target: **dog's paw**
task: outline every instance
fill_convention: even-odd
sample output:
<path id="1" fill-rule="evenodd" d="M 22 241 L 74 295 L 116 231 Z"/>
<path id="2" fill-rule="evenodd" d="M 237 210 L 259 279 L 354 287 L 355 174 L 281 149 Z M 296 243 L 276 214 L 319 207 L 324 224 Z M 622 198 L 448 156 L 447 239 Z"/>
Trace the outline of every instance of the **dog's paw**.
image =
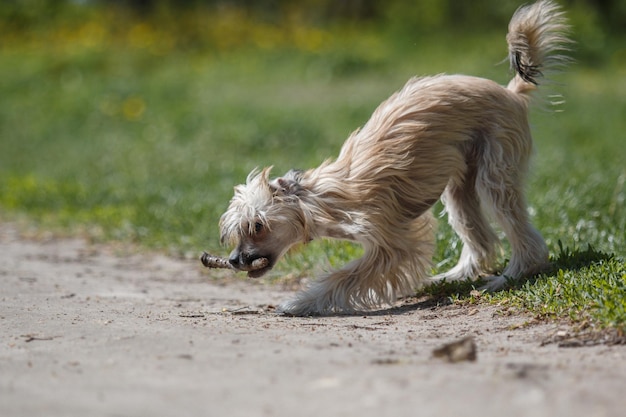
<path id="1" fill-rule="evenodd" d="M 292 299 L 279 304 L 276 309 L 276 312 L 288 316 L 297 316 L 295 317 L 318 315 L 319 313 L 312 304 L 308 303 L 303 303 L 296 299 Z"/>
<path id="2" fill-rule="evenodd" d="M 491 276 L 483 278 L 485 284 L 480 287 L 479 290 L 484 291 L 490 292 L 494 292 L 500 290 L 505 287 L 508 283 L 512 281 L 512 278 L 502 275 L 496 276 Z"/>
<path id="3" fill-rule="evenodd" d="M 473 280 L 482 275 L 483 275 L 483 271 L 479 268 L 471 264 L 466 264 L 462 263 L 455 266 L 449 270 L 443 273 L 428 278 L 429 283 L 433 283 L 440 282 L 445 280 L 446 282 L 461 281 L 469 279 Z"/>

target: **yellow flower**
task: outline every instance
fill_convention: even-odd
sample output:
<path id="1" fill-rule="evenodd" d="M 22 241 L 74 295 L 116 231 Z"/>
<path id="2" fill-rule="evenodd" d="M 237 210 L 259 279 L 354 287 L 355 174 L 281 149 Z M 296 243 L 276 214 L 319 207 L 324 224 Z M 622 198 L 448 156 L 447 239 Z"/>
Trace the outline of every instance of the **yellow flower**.
<path id="1" fill-rule="evenodd" d="M 122 106 L 122 112 L 125 118 L 130 121 L 136 121 L 140 120 L 144 113 L 146 108 L 146 104 L 142 98 L 137 96 L 131 96 L 125 100 Z"/>

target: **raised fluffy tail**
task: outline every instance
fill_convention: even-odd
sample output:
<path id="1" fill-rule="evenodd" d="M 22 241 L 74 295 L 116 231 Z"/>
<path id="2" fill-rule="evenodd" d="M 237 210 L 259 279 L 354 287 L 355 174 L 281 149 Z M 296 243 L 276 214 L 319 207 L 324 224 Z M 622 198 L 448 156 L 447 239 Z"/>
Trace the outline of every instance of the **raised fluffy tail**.
<path id="1" fill-rule="evenodd" d="M 573 42 L 568 38 L 569 28 L 564 13 L 558 5 L 550 0 L 540 0 L 533 4 L 520 7 L 513 16 L 510 22 L 507 38 L 510 65 L 516 76 L 509 83 L 508 88 L 517 93 L 526 94 L 535 89 L 539 83 L 539 79 L 544 78 L 545 74 L 551 71 L 559 69 L 569 62 L 569 58 L 563 53 L 569 50 L 569 46 Z"/>

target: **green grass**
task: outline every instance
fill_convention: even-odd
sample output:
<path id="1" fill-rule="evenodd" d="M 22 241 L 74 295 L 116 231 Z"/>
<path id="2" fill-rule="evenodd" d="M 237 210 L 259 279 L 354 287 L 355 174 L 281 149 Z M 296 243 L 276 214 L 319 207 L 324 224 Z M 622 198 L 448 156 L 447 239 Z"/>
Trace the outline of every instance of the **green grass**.
<path id="1" fill-rule="evenodd" d="M 514 308 L 532 313 L 535 318 L 543 320 L 566 320 L 585 330 L 591 329 L 593 333 L 613 328 L 624 333 L 626 320 L 626 263 L 612 254 L 603 253 L 589 246 L 584 250 L 572 250 L 559 246 L 559 252 L 551 257 L 552 267 L 550 271 L 520 282 L 511 281 L 504 290 L 492 293 L 487 293 L 477 290 L 485 282 L 481 281 L 441 282 L 421 290 L 420 295 L 429 297 L 432 303 L 444 303 L 475 304 L 481 302 L 499 305 L 507 309 Z"/>
<path id="2" fill-rule="evenodd" d="M 230 51 L 201 48 L 160 51 L 124 44 L 94 44 L 67 41 L 52 45 L 14 41 L 0 50 L 0 220 L 22 219 L 40 228 L 65 233 L 82 233 L 97 241 L 124 240 L 147 248 L 194 256 L 205 250 L 220 252 L 217 225 L 235 186 L 256 166 L 274 165 L 276 174 L 293 167 L 309 168 L 336 154 L 348 133 L 365 122 L 375 107 L 413 75 L 460 72 L 489 77 L 505 84 L 508 77 L 506 65 L 494 65 L 506 55 L 501 33 L 461 38 L 441 35 L 394 44 L 395 39 L 374 30 L 336 33 L 328 29 L 325 47 L 312 50 L 284 43 L 271 49 L 243 46 Z M 560 113 L 535 110 L 532 117 L 537 150 L 528 186 L 533 221 L 545 236 L 556 264 L 555 271 L 492 297 L 513 300 L 520 306 L 543 316 L 592 321 L 601 327 L 624 327 L 626 232 L 626 150 L 624 143 L 626 104 L 626 67 L 624 54 L 608 52 L 604 65 L 576 66 L 558 78 L 567 101 Z M 275 276 L 304 276 L 341 264 L 361 253 L 356 245 L 317 242 L 290 255 L 275 272 Z M 442 218 L 436 260 L 439 271 L 454 265 L 461 245 Z M 445 293 L 468 299 L 467 283 L 445 287 Z M 562 247 L 589 248 L 603 256 L 589 256 L 587 249 L 567 251 Z"/>
<path id="3" fill-rule="evenodd" d="M 554 260 L 555 268 L 554 272 L 540 276 L 524 283 L 517 289 L 493 295 L 495 301 L 509 300 L 526 308 L 538 315 L 553 318 L 567 318 L 576 323 L 591 322 L 600 327 L 619 327 L 624 325 L 626 317 L 626 266 L 624 262 L 617 259 L 613 256 L 600 253 L 589 248 L 585 251 L 563 252 Z"/>

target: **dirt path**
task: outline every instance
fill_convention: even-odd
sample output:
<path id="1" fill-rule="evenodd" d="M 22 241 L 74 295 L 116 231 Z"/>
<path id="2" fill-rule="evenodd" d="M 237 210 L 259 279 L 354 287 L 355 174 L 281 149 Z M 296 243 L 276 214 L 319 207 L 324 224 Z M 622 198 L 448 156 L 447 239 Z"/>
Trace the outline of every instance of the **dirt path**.
<path id="1" fill-rule="evenodd" d="M 600 346 L 580 348 L 560 348 L 554 343 L 542 347 L 540 343 L 559 329 L 547 324 L 519 327 L 529 318 L 503 314 L 497 307 L 432 307 L 415 302 L 394 310 L 365 316 L 298 318 L 276 315 L 270 306 L 288 297 L 290 293 L 242 279 L 225 284 L 214 283 L 198 263 L 139 255 L 115 255 L 113 249 L 90 246 L 81 240 L 21 240 L 12 226 L 0 225 L 0 416 L 175 416 L 188 415 L 219 416 L 455 416 L 621 416 L 626 408 L 626 346 Z M 475 337 L 478 361 L 454 363 L 431 357 L 434 348 L 467 335 Z"/>

